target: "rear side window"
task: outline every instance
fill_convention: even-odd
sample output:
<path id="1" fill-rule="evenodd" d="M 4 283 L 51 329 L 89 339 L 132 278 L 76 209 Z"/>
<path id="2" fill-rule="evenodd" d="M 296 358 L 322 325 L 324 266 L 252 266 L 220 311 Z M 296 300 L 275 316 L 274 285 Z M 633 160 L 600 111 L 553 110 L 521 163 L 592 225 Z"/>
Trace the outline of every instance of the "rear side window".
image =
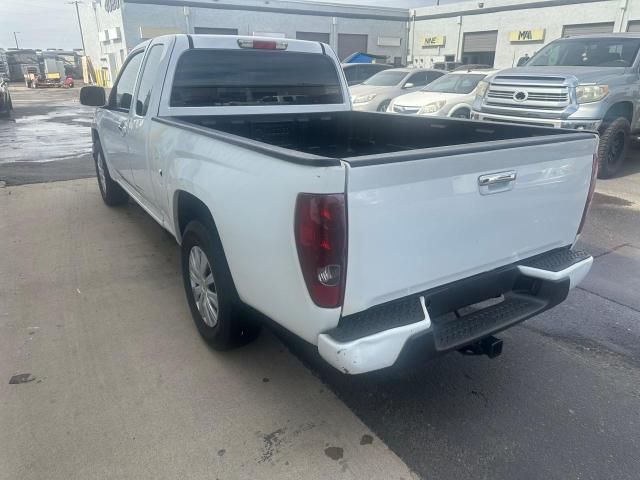
<path id="1" fill-rule="evenodd" d="M 340 81 L 333 62 L 326 55 L 291 52 L 260 50 L 196 50 L 185 51 L 178 63 L 171 93 L 170 106 L 175 107 L 270 105 L 282 104 L 291 105 L 336 104 L 343 103 Z"/>
<path id="2" fill-rule="evenodd" d="M 140 116 L 145 116 L 149 106 L 153 85 L 156 80 L 158 70 L 164 47 L 162 44 L 157 44 L 152 47 L 147 57 L 138 90 L 136 105 L 136 114 Z"/>

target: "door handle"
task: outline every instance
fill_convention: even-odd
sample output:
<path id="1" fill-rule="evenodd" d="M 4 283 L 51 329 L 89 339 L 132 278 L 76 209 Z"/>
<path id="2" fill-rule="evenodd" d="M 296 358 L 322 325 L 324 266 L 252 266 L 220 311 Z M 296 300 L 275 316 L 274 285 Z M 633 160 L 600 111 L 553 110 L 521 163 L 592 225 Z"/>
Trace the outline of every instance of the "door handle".
<path id="1" fill-rule="evenodd" d="M 508 171 L 504 172 L 483 175 L 478 178 L 478 184 L 481 186 L 488 186 L 492 185 L 512 182 L 516 180 L 516 171 Z"/>
<path id="2" fill-rule="evenodd" d="M 118 124 L 118 129 L 123 136 L 126 132 L 126 121 L 123 121 Z"/>

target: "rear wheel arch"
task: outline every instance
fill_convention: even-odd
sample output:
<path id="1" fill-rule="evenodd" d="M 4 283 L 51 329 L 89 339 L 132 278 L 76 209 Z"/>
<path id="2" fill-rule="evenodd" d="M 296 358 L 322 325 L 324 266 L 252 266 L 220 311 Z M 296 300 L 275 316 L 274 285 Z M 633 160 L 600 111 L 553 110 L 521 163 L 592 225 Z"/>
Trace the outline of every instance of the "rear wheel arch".
<path id="1" fill-rule="evenodd" d="M 193 220 L 198 219 L 213 226 L 217 235 L 218 231 L 212 212 L 206 204 L 196 196 L 184 190 L 176 190 L 174 194 L 173 204 L 174 226 L 177 238 L 181 242 L 182 236 L 189 222 Z"/>

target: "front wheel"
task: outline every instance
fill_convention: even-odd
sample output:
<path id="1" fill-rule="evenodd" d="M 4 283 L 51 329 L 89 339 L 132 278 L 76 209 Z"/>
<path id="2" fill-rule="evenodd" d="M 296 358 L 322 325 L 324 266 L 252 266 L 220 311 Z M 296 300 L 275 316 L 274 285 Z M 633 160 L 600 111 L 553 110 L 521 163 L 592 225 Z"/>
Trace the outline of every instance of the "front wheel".
<path id="1" fill-rule="evenodd" d="M 111 177 L 100 144 L 97 145 L 97 150 L 94 156 L 96 171 L 100 192 L 104 202 L 110 206 L 115 206 L 123 204 L 128 201 L 128 195 L 117 182 L 114 181 Z"/>
<path id="2" fill-rule="evenodd" d="M 452 116 L 454 118 L 470 119 L 470 110 L 466 109 L 459 109 L 461 110 L 457 110 Z"/>
<path id="3" fill-rule="evenodd" d="M 193 319 L 200 334 L 215 350 L 225 350 L 246 343 L 256 337 L 259 331 L 258 325 L 247 319 L 236 291 L 219 237 L 212 221 L 193 220 L 186 226 L 181 247 L 181 261 L 183 281 L 186 295 Z"/>
<path id="4" fill-rule="evenodd" d="M 380 112 L 386 112 L 390 104 L 390 100 L 385 100 L 378 106 L 377 111 Z"/>
<path id="5" fill-rule="evenodd" d="M 630 137 L 630 123 L 626 118 L 620 117 L 608 124 L 601 133 L 599 146 L 598 150 L 599 162 L 598 178 L 604 179 L 611 178 L 618 172 L 624 160 L 628 146 Z"/>

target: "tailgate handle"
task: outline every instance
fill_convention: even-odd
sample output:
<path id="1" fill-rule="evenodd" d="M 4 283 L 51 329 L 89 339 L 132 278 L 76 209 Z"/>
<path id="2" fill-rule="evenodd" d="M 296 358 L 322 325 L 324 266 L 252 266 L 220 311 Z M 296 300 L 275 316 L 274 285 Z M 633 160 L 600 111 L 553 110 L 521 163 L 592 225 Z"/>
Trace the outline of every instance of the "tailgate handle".
<path id="1" fill-rule="evenodd" d="M 505 171 L 507 172 L 502 172 L 483 175 L 478 178 L 478 184 L 481 186 L 490 186 L 490 185 L 507 183 L 515 181 L 516 177 L 516 171 Z"/>

